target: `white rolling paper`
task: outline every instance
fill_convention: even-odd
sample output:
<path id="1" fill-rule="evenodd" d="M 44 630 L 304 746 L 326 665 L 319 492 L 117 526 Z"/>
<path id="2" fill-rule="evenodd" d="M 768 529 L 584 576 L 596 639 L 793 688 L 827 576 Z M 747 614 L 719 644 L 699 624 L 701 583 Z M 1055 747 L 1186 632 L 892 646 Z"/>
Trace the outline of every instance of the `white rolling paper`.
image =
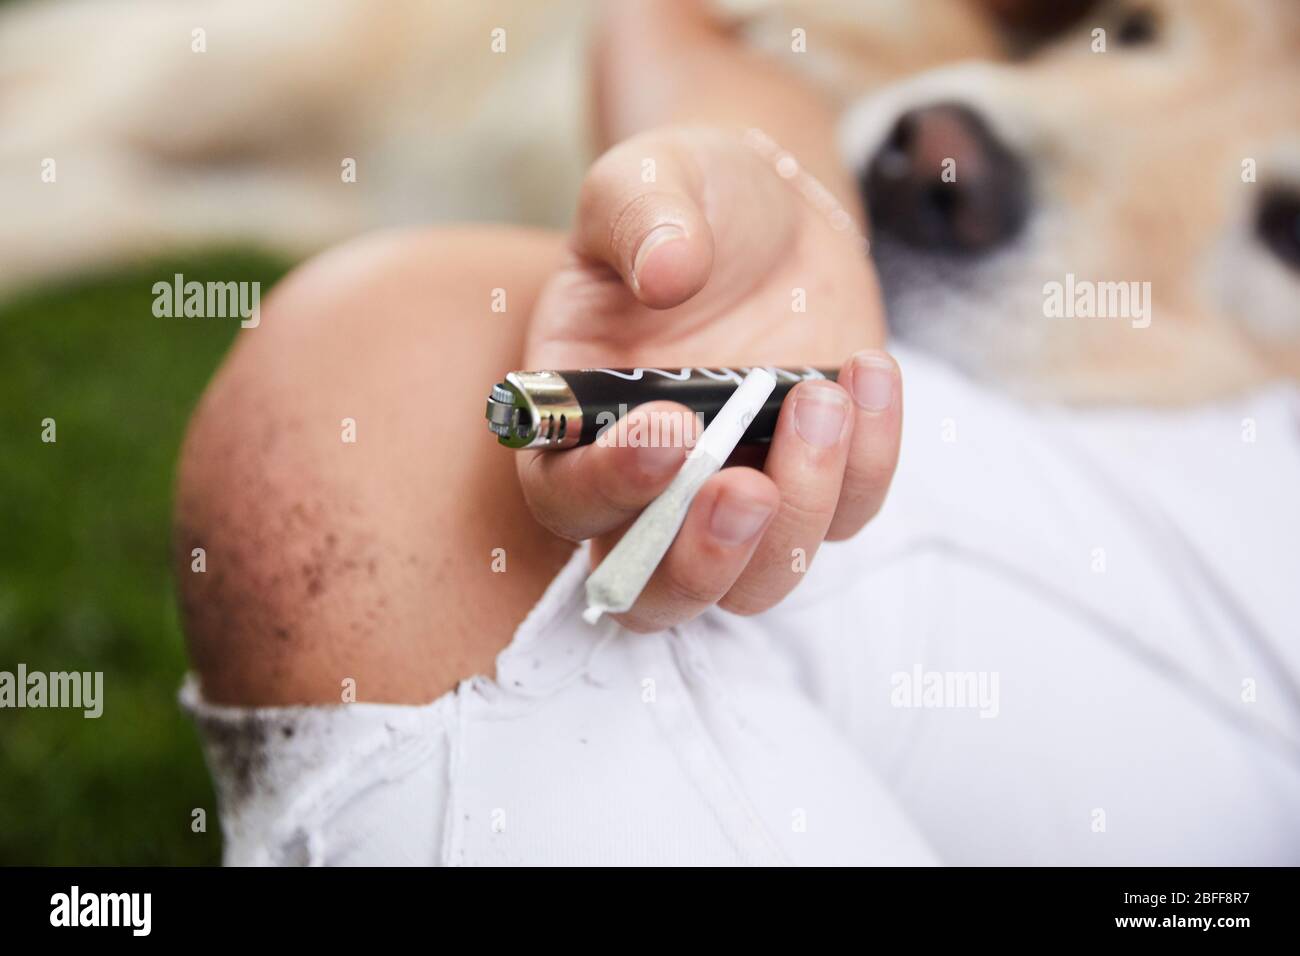
<path id="1" fill-rule="evenodd" d="M 753 367 L 700 437 L 673 481 L 643 512 L 587 580 L 585 585 L 588 606 L 583 615 L 587 623 L 595 624 L 604 613 L 621 613 L 631 608 L 678 533 L 693 499 L 705 481 L 721 468 L 775 387 L 776 379 L 767 369 Z"/>

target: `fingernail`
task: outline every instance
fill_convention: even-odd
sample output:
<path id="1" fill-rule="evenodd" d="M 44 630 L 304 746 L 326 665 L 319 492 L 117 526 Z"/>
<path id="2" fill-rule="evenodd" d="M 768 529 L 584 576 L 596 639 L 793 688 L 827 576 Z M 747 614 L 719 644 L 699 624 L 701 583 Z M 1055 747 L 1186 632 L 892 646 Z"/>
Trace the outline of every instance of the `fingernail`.
<path id="1" fill-rule="evenodd" d="M 684 448 L 672 445 L 645 445 L 637 448 L 636 455 L 637 464 L 646 473 L 654 475 L 662 474 L 679 468 L 684 460 L 686 452 Z"/>
<path id="2" fill-rule="evenodd" d="M 884 411 L 892 405 L 895 388 L 896 372 L 892 362 L 876 353 L 860 353 L 855 356 L 851 374 L 851 391 L 857 405 L 866 411 L 877 413 Z"/>
<path id="3" fill-rule="evenodd" d="M 710 520 L 709 530 L 712 536 L 723 543 L 731 545 L 739 545 L 752 539 L 762 528 L 772 512 L 772 508 L 764 504 L 758 505 L 748 502 L 735 500 L 724 491 L 715 502 Z"/>
<path id="4" fill-rule="evenodd" d="M 841 436 L 848 409 L 848 405 L 840 389 L 829 386 L 805 386 L 796 393 L 795 408 L 795 425 L 797 433 L 809 444 L 816 447 L 829 447 L 837 443 Z"/>
<path id="5" fill-rule="evenodd" d="M 634 256 L 631 278 L 631 284 L 634 290 L 639 290 L 640 284 L 640 273 L 646 259 L 653 249 L 667 242 L 674 241 L 685 238 L 685 231 L 678 225 L 671 222 L 654 227 L 643 239 Z"/>

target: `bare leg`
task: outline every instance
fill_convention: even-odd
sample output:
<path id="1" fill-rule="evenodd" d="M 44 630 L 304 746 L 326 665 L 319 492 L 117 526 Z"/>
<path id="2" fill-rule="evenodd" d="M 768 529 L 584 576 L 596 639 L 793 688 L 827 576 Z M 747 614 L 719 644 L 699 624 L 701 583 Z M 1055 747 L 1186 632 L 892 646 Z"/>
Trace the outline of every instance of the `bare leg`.
<path id="1" fill-rule="evenodd" d="M 353 242 L 311 262 L 286 279 L 266 304 L 261 326 L 244 332 L 194 414 L 182 455 L 177 493 L 175 543 L 178 584 L 194 664 L 209 700 L 243 704 L 337 703 L 346 678 L 355 679 L 357 699 L 409 703 L 427 702 L 474 673 L 492 673 L 494 658 L 573 548 L 539 528 L 520 499 L 512 456 L 492 441 L 483 424 L 483 405 L 490 383 L 520 362 L 524 326 L 539 287 L 563 253 L 558 237 L 523 230 L 479 228 L 387 234 Z M 507 573 L 491 571 L 495 548 L 504 548 Z M 496 289 L 504 290 L 506 312 L 492 311 Z M 195 548 L 203 548 L 206 571 L 193 571 Z"/>

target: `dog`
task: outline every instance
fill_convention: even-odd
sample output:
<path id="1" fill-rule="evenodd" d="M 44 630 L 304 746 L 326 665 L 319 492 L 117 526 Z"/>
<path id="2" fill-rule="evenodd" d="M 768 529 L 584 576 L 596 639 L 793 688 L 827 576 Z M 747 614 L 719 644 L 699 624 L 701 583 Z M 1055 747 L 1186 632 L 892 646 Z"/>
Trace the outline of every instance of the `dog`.
<path id="1" fill-rule="evenodd" d="M 973 376 L 1022 396 L 1085 403 L 1175 404 L 1220 398 L 1277 379 L 1300 380 L 1300 7 L 1286 0 L 1117 0 L 1091 9 L 1065 34 L 1018 60 L 962 62 L 927 71 L 865 94 L 845 112 L 843 152 L 862 184 L 893 335 L 949 360 Z M 1116 291 L 1129 307 L 1112 316 Z"/>

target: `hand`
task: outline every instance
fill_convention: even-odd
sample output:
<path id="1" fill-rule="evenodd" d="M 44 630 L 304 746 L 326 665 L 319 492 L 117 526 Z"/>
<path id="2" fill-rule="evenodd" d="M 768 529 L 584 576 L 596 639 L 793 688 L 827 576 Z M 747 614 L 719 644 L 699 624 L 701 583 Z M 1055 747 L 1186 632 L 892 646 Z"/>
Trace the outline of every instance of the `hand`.
<path id="1" fill-rule="evenodd" d="M 658 630 L 687 620 L 715 603 L 740 615 L 760 612 L 778 603 L 801 579 L 797 548 L 809 564 L 822 540 L 853 536 L 880 509 L 896 464 L 901 416 L 901 382 L 893 359 L 873 348 L 884 339 L 876 280 L 855 230 L 838 227 L 740 137 L 711 129 L 670 129 L 641 134 L 611 149 L 595 163 L 583 185 L 568 263 L 549 282 L 532 317 L 525 352 L 525 367 L 539 369 L 636 366 L 840 365 L 839 384 L 816 380 L 797 385 L 786 399 L 763 468 L 727 467 L 708 481 L 695 499 L 680 533 L 637 603 L 620 621 L 632 630 Z M 639 513 L 669 482 L 685 458 L 687 447 L 626 447 L 615 441 L 559 452 L 520 452 L 519 479 L 532 512 L 540 523 L 570 540 L 593 539 L 593 559 L 599 562 Z M 637 417 L 690 414 L 682 406 L 654 402 L 631 411 L 615 428 L 624 429 Z M 799 289 L 806 298 L 806 311 L 794 311 Z"/>

